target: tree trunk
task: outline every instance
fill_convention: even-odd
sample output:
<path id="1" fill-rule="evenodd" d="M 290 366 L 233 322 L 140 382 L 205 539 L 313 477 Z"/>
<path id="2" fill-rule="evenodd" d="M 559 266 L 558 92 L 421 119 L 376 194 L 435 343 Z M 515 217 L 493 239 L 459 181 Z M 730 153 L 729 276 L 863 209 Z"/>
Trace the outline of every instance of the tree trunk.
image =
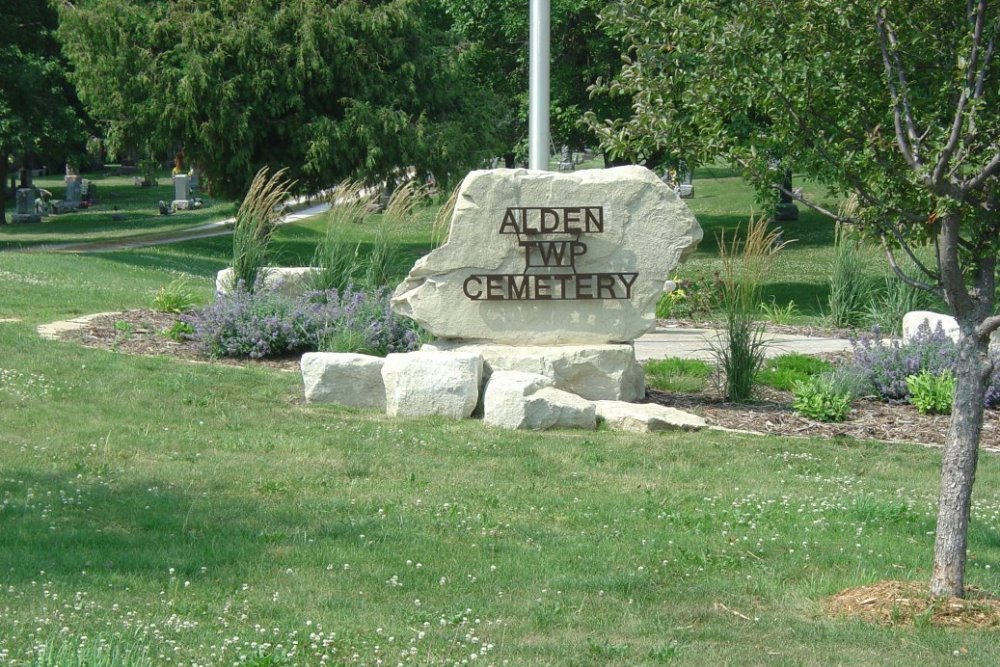
<path id="1" fill-rule="evenodd" d="M 969 335 L 963 326 L 963 333 L 958 343 L 958 356 L 955 375 L 956 387 L 949 430 L 942 458 L 941 484 L 932 576 L 930 584 L 931 595 L 963 597 L 971 498 L 977 464 L 979 443 L 983 420 L 984 402 L 992 366 L 988 351 L 989 337 L 979 338 Z"/>
<path id="2" fill-rule="evenodd" d="M 6 212 L 7 188 L 8 164 L 8 154 L 4 152 L 0 152 L 0 225 L 7 225 Z"/>

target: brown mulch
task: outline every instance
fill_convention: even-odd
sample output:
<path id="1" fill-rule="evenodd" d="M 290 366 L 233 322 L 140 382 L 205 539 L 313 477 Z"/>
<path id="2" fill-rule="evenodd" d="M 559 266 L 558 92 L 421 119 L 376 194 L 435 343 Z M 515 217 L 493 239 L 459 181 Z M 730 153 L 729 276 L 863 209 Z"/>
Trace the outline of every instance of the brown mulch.
<path id="1" fill-rule="evenodd" d="M 939 626 L 973 628 L 1000 628 L 1000 599 L 979 589 L 966 586 L 964 598 L 935 598 L 928 595 L 926 583 L 906 582 L 891 580 L 845 590 L 826 601 L 826 610 L 830 615 L 856 617 L 871 622 L 885 625 L 908 626 L 920 621 Z"/>
<path id="2" fill-rule="evenodd" d="M 944 443 L 949 417 L 921 415 L 910 405 L 858 400 L 848 421 L 839 424 L 819 422 L 796 415 L 791 406 L 791 394 L 764 387 L 758 402 L 751 404 L 726 403 L 713 392 L 682 394 L 648 390 L 646 400 L 701 415 L 712 425 L 737 430 L 780 436 L 803 436 L 901 442 L 938 446 Z M 299 357 L 259 360 L 211 359 L 202 353 L 193 341 L 176 342 L 163 334 L 176 320 L 177 316 L 148 310 L 137 310 L 93 319 L 85 329 L 64 333 L 62 339 L 78 341 L 84 345 L 133 354 L 171 356 L 197 362 L 263 367 L 299 372 Z M 983 449 L 1000 451 L 1000 410 L 987 410 L 980 443 Z M 783 332 L 809 335 L 831 335 L 829 331 L 784 327 Z M 696 326 L 704 323 L 681 323 Z"/>

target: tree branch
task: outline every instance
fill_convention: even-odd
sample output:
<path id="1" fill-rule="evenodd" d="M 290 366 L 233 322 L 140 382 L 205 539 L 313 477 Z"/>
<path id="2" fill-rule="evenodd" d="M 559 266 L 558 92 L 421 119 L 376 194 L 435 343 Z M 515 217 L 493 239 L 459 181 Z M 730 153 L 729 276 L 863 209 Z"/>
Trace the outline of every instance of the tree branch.
<path id="1" fill-rule="evenodd" d="M 910 143 L 917 138 L 913 124 L 912 115 L 908 100 L 905 96 L 905 76 L 897 55 L 890 56 L 890 44 L 894 50 L 898 45 L 895 34 L 886 23 L 886 11 L 884 7 L 879 7 L 876 12 L 876 23 L 886 76 L 886 80 L 893 103 L 893 119 L 897 143 L 904 158 L 909 166 L 920 175 L 923 171 L 923 165 L 917 152 L 918 148 Z M 897 86 L 897 77 L 902 91 Z M 905 132 L 903 125 L 905 121 L 906 127 Z"/>
<path id="2" fill-rule="evenodd" d="M 978 174 L 962 183 L 962 188 L 970 191 L 975 190 L 982 186 L 988 178 L 995 176 L 1000 172 L 1000 150 L 991 160 Z"/>
<path id="3" fill-rule="evenodd" d="M 936 294 L 938 296 L 942 296 L 940 286 L 922 282 L 914 279 L 907 275 L 898 264 L 895 255 L 887 241 L 883 233 L 880 240 L 882 244 L 891 268 L 896 276 L 903 282 L 909 286 Z M 922 265 L 919 269 L 931 278 L 937 279 L 936 274 L 929 272 Z"/>
<path id="4" fill-rule="evenodd" d="M 968 61 L 966 65 L 965 82 L 957 103 L 951 129 L 947 143 L 943 148 L 931 176 L 931 182 L 934 187 L 941 183 L 946 169 L 959 144 L 965 114 L 970 94 L 974 87 L 979 58 L 980 44 L 985 20 L 986 0 L 979 0 L 973 32 L 973 38 Z"/>
<path id="5" fill-rule="evenodd" d="M 989 336 L 994 331 L 1000 329 L 1000 315 L 995 315 L 988 317 L 975 328 L 975 335 L 985 337 Z"/>

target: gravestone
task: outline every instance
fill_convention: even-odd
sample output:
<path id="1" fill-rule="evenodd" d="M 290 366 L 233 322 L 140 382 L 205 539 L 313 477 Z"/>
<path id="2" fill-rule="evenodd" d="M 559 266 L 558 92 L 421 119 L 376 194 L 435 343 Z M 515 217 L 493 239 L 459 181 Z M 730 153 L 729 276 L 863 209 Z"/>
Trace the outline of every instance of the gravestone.
<path id="1" fill-rule="evenodd" d="M 685 203 L 650 171 L 640 166 L 566 173 L 503 169 L 471 172 L 461 186 L 446 243 L 418 261 L 393 296 L 392 304 L 397 313 L 411 317 L 438 338 L 482 341 L 513 345 L 562 345 L 630 342 L 655 325 L 655 308 L 666 278 L 702 238 L 701 228 Z"/>
<path id="2" fill-rule="evenodd" d="M 12 223 L 18 224 L 27 223 L 37 223 L 41 222 L 41 216 L 36 211 L 36 207 L 37 191 L 33 188 L 17 188 L 16 195 L 15 211 L 11 217 Z"/>
<path id="3" fill-rule="evenodd" d="M 189 209 L 191 200 L 189 178 L 187 174 L 179 174 L 172 177 L 175 190 L 175 196 L 171 206 L 175 210 L 184 210 Z"/>
<path id="4" fill-rule="evenodd" d="M 54 210 L 58 213 L 63 213 L 75 211 L 79 209 L 81 205 L 82 189 L 82 184 L 78 175 L 68 175 L 65 177 L 66 189 L 65 198 L 61 201 L 57 202 Z"/>
<path id="5" fill-rule="evenodd" d="M 81 188 L 82 184 L 80 180 L 79 176 L 66 176 L 66 192 L 64 201 L 69 204 L 75 204 L 78 206 L 81 201 Z"/>

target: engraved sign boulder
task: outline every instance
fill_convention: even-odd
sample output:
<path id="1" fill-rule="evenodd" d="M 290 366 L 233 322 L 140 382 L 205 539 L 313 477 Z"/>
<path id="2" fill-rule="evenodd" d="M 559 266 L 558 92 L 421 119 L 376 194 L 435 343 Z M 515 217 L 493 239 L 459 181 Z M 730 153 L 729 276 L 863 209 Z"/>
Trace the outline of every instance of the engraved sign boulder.
<path id="1" fill-rule="evenodd" d="M 516 345 L 563 345 L 632 341 L 655 324 L 655 306 L 669 273 L 702 239 L 702 230 L 685 203 L 650 171 L 640 166 L 566 173 L 503 169 L 471 172 L 461 186 L 446 243 L 419 260 L 393 294 L 394 310 L 415 320 L 438 338 L 484 341 Z"/>

